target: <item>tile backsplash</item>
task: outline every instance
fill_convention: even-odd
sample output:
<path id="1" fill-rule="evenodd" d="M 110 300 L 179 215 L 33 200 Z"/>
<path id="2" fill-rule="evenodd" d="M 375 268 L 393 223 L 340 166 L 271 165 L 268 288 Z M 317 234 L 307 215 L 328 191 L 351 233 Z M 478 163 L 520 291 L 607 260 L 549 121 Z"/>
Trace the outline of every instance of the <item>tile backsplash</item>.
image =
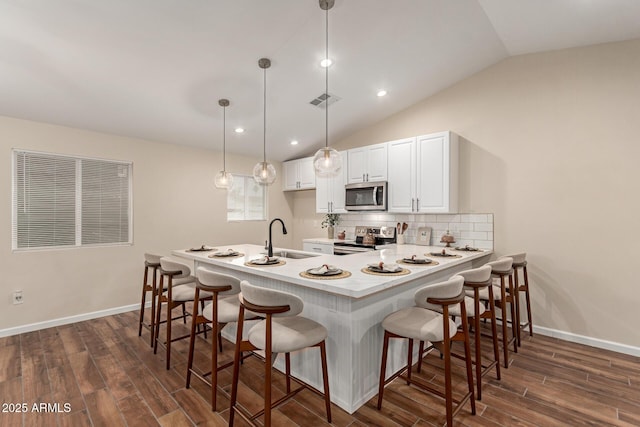
<path id="1" fill-rule="evenodd" d="M 395 227 L 398 222 L 406 222 L 409 226 L 405 233 L 405 242 L 409 244 L 415 244 L 418 228 L 427 226 L 432 228 L 431 245 L 441 245 L 440 238 L 448 230 L 454 236 L 456 241 L 455 246 L 461 246 L 468 245 L 484 249 L 493 249 L 494 238 L 493 227 L 493 214 L 489 213 L 477 214 L 403 214 L 381 213 L 364 213 L 360 214 L 341 214 L 340 223 L 336 227 L 336 233 L 345 229 L 347 239 L 354 239 L 355 226 L 359 225 L 372 226 L 388 226 Z"/>

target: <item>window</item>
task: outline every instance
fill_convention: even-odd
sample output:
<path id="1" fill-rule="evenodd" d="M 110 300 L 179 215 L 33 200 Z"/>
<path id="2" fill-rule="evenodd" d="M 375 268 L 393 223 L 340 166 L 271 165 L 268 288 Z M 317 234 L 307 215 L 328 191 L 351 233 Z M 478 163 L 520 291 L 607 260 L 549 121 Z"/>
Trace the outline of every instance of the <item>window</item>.
<path id="1" fill-rule="evenodd" d="M 104 245 L 111 244 L 128 244 L 132 243 L 131 208 L 131 163 L 105 160 L 64 156 L 52 154 L 13 150 L 13 197 L 12 246 L 14 250 Z"/>
<path id="2" fill-rule="evenodd" d="M 256 183 L 252 176 L 234 175 L 232 187 L 229 188 L 227 198 L 227 221 L 266 220 L 266 187 Z"/>

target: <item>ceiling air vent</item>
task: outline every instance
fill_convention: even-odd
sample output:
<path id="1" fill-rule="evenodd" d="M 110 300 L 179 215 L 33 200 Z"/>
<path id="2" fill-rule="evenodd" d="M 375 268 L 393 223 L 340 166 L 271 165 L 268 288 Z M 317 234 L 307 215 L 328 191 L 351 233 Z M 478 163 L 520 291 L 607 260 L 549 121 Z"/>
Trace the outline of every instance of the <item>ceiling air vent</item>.
<path id="1" fill-rule="evenodd" d="M 335 95 L 331 94 L 324 93 L 310 101 L 310 104 L 315 106 L 321 109 L 325 109 L 327 106 L 332 104 L 340 100 L 341 98 Z"/>

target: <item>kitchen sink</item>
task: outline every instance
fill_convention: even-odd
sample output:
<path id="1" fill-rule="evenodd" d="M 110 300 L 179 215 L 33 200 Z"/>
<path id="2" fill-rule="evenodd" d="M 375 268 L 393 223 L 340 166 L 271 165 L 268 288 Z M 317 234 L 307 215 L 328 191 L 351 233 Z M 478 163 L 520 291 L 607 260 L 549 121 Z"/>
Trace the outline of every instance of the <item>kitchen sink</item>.
<path id="1" fill-rule="evenodd" d="M 320 256 L 319 254 L 315 254 L 307 253 L 292 251 L 278 250 L 280 251 L 274 251 L 273 255 L 277 257 L 287 258 L 292 259 L 303 259 Z"/>

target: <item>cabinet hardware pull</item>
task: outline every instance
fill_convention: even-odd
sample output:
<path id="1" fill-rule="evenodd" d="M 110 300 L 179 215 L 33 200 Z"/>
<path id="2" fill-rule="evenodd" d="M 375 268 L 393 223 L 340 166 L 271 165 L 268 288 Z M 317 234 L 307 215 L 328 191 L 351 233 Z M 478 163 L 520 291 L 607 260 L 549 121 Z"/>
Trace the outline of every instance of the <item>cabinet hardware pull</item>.
<path id="1" fill-rule="evenodd" d="M 411 200 L 411 204 L 412 208 L 411 209 L 413 213 L 414 211 L 414 203 L 415 199 L 413 198 Z"/>
<path id="2" fill-rule="evenodd" d="M 418 213 L 420 208 L 419 203 L 419 198 L 417 198 L 416 201 L 417 201 L 416 206 L 416 210 Z"/>

